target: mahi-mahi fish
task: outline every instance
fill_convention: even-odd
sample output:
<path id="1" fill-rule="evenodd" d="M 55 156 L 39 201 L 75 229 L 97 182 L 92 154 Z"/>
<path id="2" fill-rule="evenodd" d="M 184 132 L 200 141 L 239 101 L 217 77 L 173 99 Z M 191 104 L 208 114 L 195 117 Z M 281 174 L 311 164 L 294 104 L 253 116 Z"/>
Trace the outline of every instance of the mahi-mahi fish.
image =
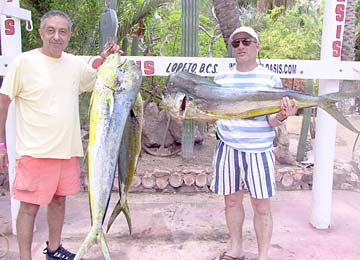
<path id="1" fill-rule="evenodd" d="M 280 111 L 280 99 L 286 96 L 297 101 L 299 108 L 305 108 L 318 106 L 327 112 L 340 123 L 347 128 L 356 133 L 360 132 L 352 125 L 337 108 L 336 103 L 343 100 L 360 96 L 360 90 L 331 93 L 319 96 L 315 96 L 285 88 L 276 88 L 260 86 L 255 86 L 238 88 L 220 85 L 211 80 L 189 72 L 182 71 L 172 74 L 170 74 L 163 92 L 164 94 L 161 105 L 162 108 L 168 110 L 172 116 L 181 119 L 208 120 L 227 119 L 240 118 L 244 119 L 264 115 L 272 114 Z"/>
<path id="2" fill-rule="evenodd" d="M 121 142 L 118 160 L 118 173 L 119 195 L 119 199 L 109 219 L 107 226 L 107 231 L 108 231 L 116 218 L 122 211 L 127 221 L 130 234 L 132 233 L 132 228 L 130 212 L 127 200 L 128 194 L 136 169 L 141 151 L 141 141 L 144 111 L 142 98 L 140 94 L 138 95 L 133 108 L 128 116 Z"/>
<path id="3" fill-rule="evenodd" d="M 81 245 L 76 255 L 75 260 L 79 260 L 93 244 L 98 243 L 106 260 L 112 260 L 103 230 L 103 224 L 111 194 L 116 168 L 122 135 L 128 115 L 134 104 L 137 96 L 139 92 L 142 79 L 142 75 L 141 71 L 133 61 L 126 60 L 122 63 L 120 54 L 110 54 L 98 70 L 96 83 L 91 97 L 90 110 L 89 140 L 87 152 L 88 178 L 89 201 L 90 205 L 91 221 L 91 228 L 87 236 Z"/>

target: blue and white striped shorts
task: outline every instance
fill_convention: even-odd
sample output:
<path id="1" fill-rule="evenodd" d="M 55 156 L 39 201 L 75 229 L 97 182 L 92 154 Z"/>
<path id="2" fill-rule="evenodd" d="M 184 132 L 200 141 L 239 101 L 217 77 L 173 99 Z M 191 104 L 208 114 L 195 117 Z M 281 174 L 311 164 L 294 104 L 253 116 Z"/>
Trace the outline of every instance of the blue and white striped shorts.
<path id="1" fill-rule="evenodd" d="M 249 191 L 251 197 L 260 199 L 269 198 L 275 195 L 276 190 L 275 173 L 275 158 L 273 150 L 259 153 L 243 152 L 232 148 L 221 141 L 219 141 L 217 145 L 213 161 L 214 171 L 214 176 L 210 188 L 215 193 L 222 195 L 228 195 L 246 189 Z"/>

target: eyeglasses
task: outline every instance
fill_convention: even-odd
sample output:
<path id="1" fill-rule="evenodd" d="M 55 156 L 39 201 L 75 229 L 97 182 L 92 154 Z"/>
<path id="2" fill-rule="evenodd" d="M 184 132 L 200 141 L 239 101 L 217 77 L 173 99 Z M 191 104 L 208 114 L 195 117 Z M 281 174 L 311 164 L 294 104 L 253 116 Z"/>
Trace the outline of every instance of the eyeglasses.
<path id="1" fill-rule="evenodd" d="M 240 45 L 241 42 L 244 46 L 248 46 L 253 42 L 258 42 L 254 39 L 250 38 L 239 38 L 241 39 L 237 39 L 231 42 L 232 47 L 234 48 L 238 48 Z"/>

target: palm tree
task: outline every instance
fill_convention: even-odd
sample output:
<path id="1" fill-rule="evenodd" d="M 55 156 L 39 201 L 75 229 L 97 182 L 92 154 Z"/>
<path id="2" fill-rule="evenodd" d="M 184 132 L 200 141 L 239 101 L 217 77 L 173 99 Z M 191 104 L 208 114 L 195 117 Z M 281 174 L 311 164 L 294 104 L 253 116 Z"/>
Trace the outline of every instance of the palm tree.
<path id="1" fill-rule="evenodd" d="M 257 5 L 258 13 L 262 13 L 273 8 L 277 6 L 284 6 L 286 10 L 287 9 L 295 5 L 296 0 L 257 0 Z"/>
<path id="2" fill-rule="evenodd" d="M 346 12 L 345 24 L 344 28 L 343 41 L 341 60 L 348 61 L 353 61 L 355 58 L 355 36 L 356 28 L 356 0 L 349 0 L 347 1 Z"/>
<path id="3" fill-rule="evenodd" d="M 236 0 L 213 0 L 214 10 L 217 19 L 225 42 L 226 46 L 228 46 L 228 41 L 231 34 L 240 24 L 239 16 L 240 16 L 239 8 Z M 232 48 L 227 48 L 230 49 Z"/>
<path id="4" fill-rule="evenodd" d="M 356 0 L 348 0 L 346 7 L 346 13 L 344 30 L 342 42 L 341 61 L 351 61 L 355 60 L 355 52 L 356 30 Z M 340 90 L 345 91 L 355 87 L 355 81 L 349 80 L 344 80 L 340 86 Z M 343 112 L 348 113 L 355 108 L 348 102 L 342 102 L 343 108 Z"/>

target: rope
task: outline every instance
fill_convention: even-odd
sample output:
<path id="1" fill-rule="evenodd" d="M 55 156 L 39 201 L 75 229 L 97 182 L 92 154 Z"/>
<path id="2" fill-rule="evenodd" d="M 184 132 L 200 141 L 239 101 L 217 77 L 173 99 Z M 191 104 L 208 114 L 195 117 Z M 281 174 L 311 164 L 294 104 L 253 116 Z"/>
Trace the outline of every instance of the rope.
<path id="1" fill-rule="evenodd" d="M 3 239 L 5 240 L 5 248 L 3 252 L 2 253 L 2 248 L 0 251 L 0 258 L 2 258 L 6 256 L 8 254 L 9 250 L 9 241 L 7 237 L 2 233 L 0 231 L 0 240 Z"/>
<path id="2" fill-rule="evenodd" d="M 359 137 L 360 134 L 358 134 L 355 140 L 352 151 L 353 153 L 354 154 L 357 144 Z"/>

